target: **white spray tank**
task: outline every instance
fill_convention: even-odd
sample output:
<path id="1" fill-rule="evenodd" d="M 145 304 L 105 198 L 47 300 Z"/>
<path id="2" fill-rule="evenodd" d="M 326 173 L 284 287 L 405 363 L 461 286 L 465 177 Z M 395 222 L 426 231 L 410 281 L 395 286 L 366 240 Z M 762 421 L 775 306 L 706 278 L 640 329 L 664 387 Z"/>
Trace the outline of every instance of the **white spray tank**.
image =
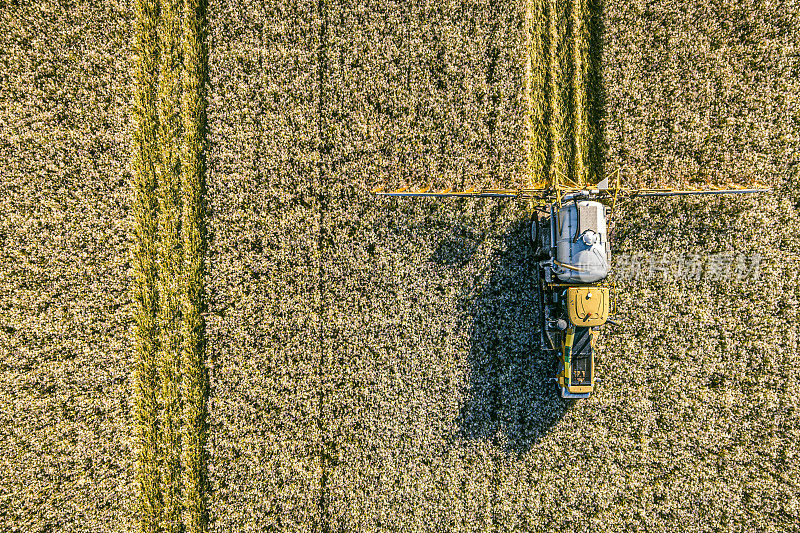
<path id="1" fill-rule="evenodd" d="M 555 237 L 555 264 L 552 270 L 563 283 L 595 283 L 608 277 L 610 261 L 610 246 L 608 241 L 605 206 L 599 202 L 566 198 L 560 209 L 551 218 L 551 236 Z"/>

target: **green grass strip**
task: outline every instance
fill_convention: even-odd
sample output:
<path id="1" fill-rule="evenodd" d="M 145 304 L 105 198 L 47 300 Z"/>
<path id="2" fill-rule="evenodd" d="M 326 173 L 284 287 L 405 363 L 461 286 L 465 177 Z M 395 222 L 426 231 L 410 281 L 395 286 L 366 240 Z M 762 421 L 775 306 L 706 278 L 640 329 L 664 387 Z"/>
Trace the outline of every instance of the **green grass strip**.
<path id="1" fill-rule="evenodd" d="M 587 26 L 585 22 L 587 15 L 586 0 L 572 0 L 571 11 L 571 45 L 573 69 L 572 76 L 572 109 L 573 131 L 573 181 L 580 186 L 584 186 L 587 182 L 586 161 L 588 146 L 588 131 L 586 107 L 586 59 L 588 44 Z"/>
<path id="2" fill-rule="evenodd" d="M 544 0 L 526 0 L 525 29 L 527 45 L 525 71 L 525 100 L 527 108 L 525 120 L 527 137 L 526 142 L 527 167 L 526 186 L 530 186 L 545 179 L 547 148 L 547 128 L 546 124 L 547 106 L 546 86 L 548 63 L 545 53 L 545 34 L 546 28 Z"/>
<path id="3" fill-rule="evenodd" d="M 548 77 L 547 89 L 548 99 L 548 124 L 550 161 L 548 173 L 551 183 L 562 180 L 562 176 L 566 175 L 564 160 L 565 125 L 564 121 L 562 79 L 562 54 L 561 37 L 559 30 L 561 20 L 559 7 L 559 2 L 555 0 L 547 0 L 547 23 Z"/>
<path id="4" fill-rule="evenodd" d="M 183 331 L 182 362 L 183 422 L 181 440 L 182 453 L 181 457 L 183 485 L 183 521 L 186 533 L 199 533 L 207 530 L 207 481 L 205 447 L 207 435 L 207 410 L 208 378 L 205 364 L 204 313 L 204 257 L 206 245 L 204 223 L 206 124 L 207 35 L 206 4 L 204 0 L 186 0 L 184 4 L 182 46 L 184 68 L 182 104 L 183 144 L 181 155 L 181 187 L 183 200 L 181 223 L 181 232 L 184 255 L 183 289 L 182 293 Z"/>
<path id="5" fill-rule="evenodd" d="M 156 108 L 157 92 L 156 84 L 159 60 L 158 31 L 159 8 L 157 2 L 150 0 L 139 0 L 135 3 L 134 52 L 132 191 L 134 220 L 133 237 L 133 278 L 134 324 L 134 436 L 136 443 L 135 481 L 137 488 L 136 512 L 140 532 L 158 532 L 161 521 L 161 498 L 159 478 L 158 402 L 159 388 L 157 363 L 158 337 L 157 317 L 158 303 L 155 246 L 157 223 L 156 174 L 159 163 L 157 140 L 158 121 Z"/>
<path id="6" fill-rule="evenodd" d="M 586 82 L 587 86 L 587 126 L 588 130 L 587 135 L 590 140 L 588 150 L 588 178 L 591 183 L 597 183 L 605 178 L 605 161 L 606 147 L 602 123 L 606 106 L 605 101 L 605 90 L 602 77 L 603 24 L 603 0 L 586 0 L 587 64 Z"/>
<path id="7" fill-rule="evenodd" d="M 181 168 L 180 153 L 182 128 L 180 110 L 182 85 L 181 28 L 182 0 L 161 0 L 161 22 L 159 34 L 161 55 L 158 85 L 158 143 L 160 151 L 157 192 L 159 208 L 157 246 L 158 254 L 159 326 L 162 334 L 158 360 L 161 385 L 161 395 L 159 404 L 160 416 L 161 483 L 163 503 L 162 530 L 167 533 L 180 533 L 182 526 L 180 443 L 181 409 L 180 387 L 181 329 L 180 289 L 179 282 L 182 263 L 182 254 L 180 238 L 181 208 Z"/>

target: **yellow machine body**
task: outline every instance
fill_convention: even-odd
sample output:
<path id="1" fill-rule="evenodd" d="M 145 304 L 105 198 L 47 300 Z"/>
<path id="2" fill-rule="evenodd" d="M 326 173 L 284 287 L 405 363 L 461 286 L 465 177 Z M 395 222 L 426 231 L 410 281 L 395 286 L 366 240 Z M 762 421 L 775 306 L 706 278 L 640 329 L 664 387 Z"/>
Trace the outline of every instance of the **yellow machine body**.
<path id="1" fill-rule="evenodd" d="M 575 327 L 570 327 L 566 332 L 563 338 L 563 343 L 561 351 L 561 370 L 557 377 L 559 386 L 563 388 L 566 393 L 583 395 L 593 393 L 594 385 L 594 357 L 590 356 L 587 360 L 588 364 L 588 368 L 578 370 L 579 374 L 573 374 L 572 355 L 572 349 L 574 344 L 575 334 Z M 599 331 L 592 329 L 587 332 L 590 337 L 590 345 L 593 351 Z"/>
<path id="2" fill-rule="evenodd" d="M 566 287 L 563 300 L 569 324 L 562 337 L 560 371 L 557 377 L 559 385 L 562 389 L 562 396 L 570 398 L 585 397 L 593 392 L 595 382 L 594 373 L 594 349 L 600 326 L 608 320 L 610 309 L 610 291 L 608 287 L 596 285 L 580 285 Z"/>
<path id="3" fill-rule="evenodd" d="M 605 323 L 608 319 L 610 307 L 609 303 L 610 299 L 609 290 L 607 287 L 595 286 L 574 286 L 567 289 L 567 312 L 569 321 L 576 326 L 581 327 L 588 327 L 599 326 Z"/>

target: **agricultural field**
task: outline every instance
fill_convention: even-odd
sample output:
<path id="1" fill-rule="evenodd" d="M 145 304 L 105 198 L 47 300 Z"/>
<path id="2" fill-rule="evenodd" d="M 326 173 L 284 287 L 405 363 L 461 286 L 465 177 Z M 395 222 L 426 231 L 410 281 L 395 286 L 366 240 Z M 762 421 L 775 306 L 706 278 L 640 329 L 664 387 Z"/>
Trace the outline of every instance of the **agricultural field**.
<path id="1" fill-rule="evenodd" d="M 697 2 L 566 0 L 416 2 L 211 0 L 206 7 L 207 48 L 202 47 L 203 10 L 180 11 L 178 2 L 7 2 L 0 18 L 0 531 L 285 531 L 796 530 L 799 519 L 797 442 L 800 438 L 798 308 L 800 177 L 800 12 L 794 2 Z M 555 172 L 584 183 L 619 174 L 626 184 L 709 182 L 771 185 L 775 195 L 631 201 L 620 207 L 613 232 L 619 326 L 604 330 L 597 363 L 603 382 L 590 400 L 561 401 L 550 382 L 555 362 L 539 353 L 528 205 L 506 201 L 377 199 L 373 187 L 431 183 L 458 188 L 527 185 Z"/>
<path id="2" fill-rule="evenodd" d="M 132 344 L 129 334 L 131 307 L 129 292 L 130 202 L 128 182 L 129 138 L 128 130 L 130 13 L 113 3 L 4 2 L 0 16 L 0 309 L 0 530 L 26 532 L 131 529 L 133 450 L 130 428 Z"/>

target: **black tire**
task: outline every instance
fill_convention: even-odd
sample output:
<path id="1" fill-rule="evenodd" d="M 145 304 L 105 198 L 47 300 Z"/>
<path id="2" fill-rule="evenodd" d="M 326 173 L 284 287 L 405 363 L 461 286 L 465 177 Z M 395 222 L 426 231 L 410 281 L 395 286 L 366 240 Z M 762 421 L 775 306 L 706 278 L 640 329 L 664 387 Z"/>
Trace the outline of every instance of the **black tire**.
<path id="1" fill-rule="evenodd" d="M 538 218 L 535 213 L 531 222 L 531 240 L 534 247 L 535 252 L 540 251 L 541 245 L 539 238 L 540 231 Z"/>
<path id="2" fill-rule="evenodd" d="M 535 260 L 545 259 L 547 254 L 545 253 L 543 245 L 542 223 L 535 214 L 531 223 L 531 238 L 533 246 L 533 256 Z"/>

